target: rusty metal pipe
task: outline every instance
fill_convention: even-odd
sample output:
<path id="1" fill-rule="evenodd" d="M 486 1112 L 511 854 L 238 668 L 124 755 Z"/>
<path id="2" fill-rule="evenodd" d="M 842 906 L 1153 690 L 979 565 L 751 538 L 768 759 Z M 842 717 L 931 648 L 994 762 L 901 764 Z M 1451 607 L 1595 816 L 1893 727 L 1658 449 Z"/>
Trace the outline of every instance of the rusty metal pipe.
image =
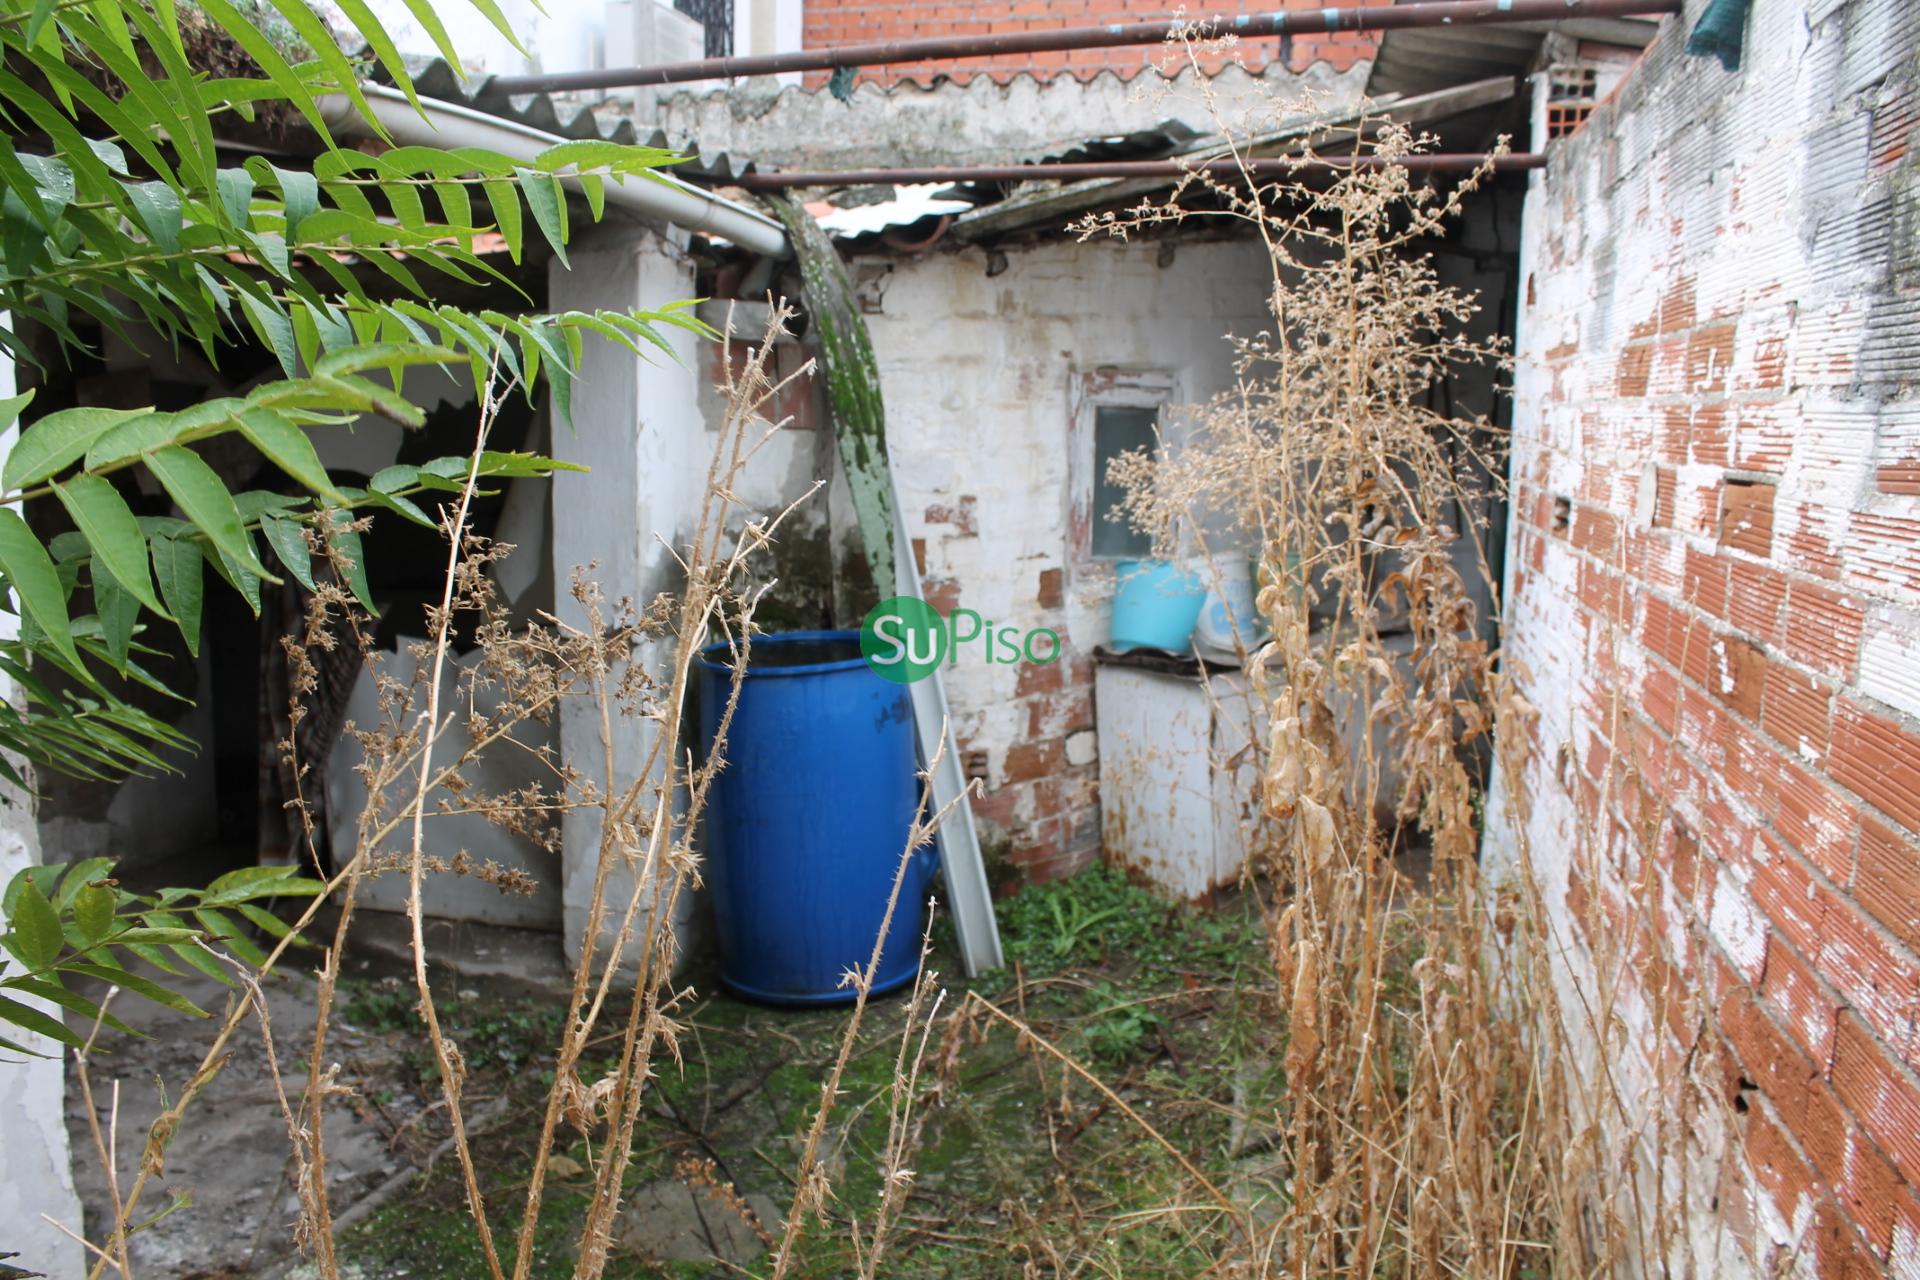
<path id="1" fill-rule="evenodd" d="M 487 88 L 494 93 L 517 94 L 640 86 L 917 62 L 1163 43 L 1179 31 L 1250 38 L 1441 26 L 1497 24 L 1586 18 L 1665 15 L 1681 12 L 1681 0 L 1434 0 L 1418 3 L 1361 7 L 1327 7 L 1225 17 L 1213 22 L 1164 21 L 1050 29 L 971 36 L 897 40 L 775 54 L 720 57 L 647 67 L 613 68 L 492 78 Z"/>
<path id="2" fill-rule="evenodd" d="M 1430 153 L 1390 159 L 1374 155 L 1192 160 L 1173 159 L 1015 165 L 815 171 L 750 172 L 732 180 L 740 187 L 757 190 L 789 188 L 954 182 L 1004 182 L 1139 177 L 1180 177 L 1194 172 L 1231 177 L 1246 172 L 1257 178 L 1278 178 L 1305 171 L 1374 168 L 1395 164 L 1417 173 L 1471 171 L 1489 162 L 1497 172 L 1522 171 L 1545 167 L 1547 157 L 1541 153 L 1513 153 L 1496 157 L 1475 153 Z"/>

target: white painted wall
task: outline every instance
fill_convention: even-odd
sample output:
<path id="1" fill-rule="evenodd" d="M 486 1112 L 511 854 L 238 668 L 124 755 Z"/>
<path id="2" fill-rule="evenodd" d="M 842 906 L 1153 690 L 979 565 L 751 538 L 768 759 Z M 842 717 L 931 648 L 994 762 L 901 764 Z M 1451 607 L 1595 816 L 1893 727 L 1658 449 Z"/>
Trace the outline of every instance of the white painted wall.
<path id="1" fill-rule="evenodd" d="M 803 46 L 803 0 L 735 0 L 735 53 L 739 55 L 761 55 L 798 50 Z M 798 83 L 798 73 L 777 78 L 783 83 Z"/>
<path id="2" fill-rule="evenodd" d="M 499 6 L 526 51 L 517 50 L 468 0 L 434 0 L 434 10 L 446 27 L 468 74 L 514 74 L 576 70 L 603 65 L 607 50 L 620 47 L 620 35 L 608 31 L 608 9 L 603 0 L 548 0 L 541 6 L 530 0 L 498 0 Z M 802 45 L 803 0 L 735 0 L 734 49 L 737 54 L 760 54 L 798 50 Z M 438 52 L 430 36 L 400 0 L 368 0 L 368 5 L 405 55 L 433 56 Z M 319 7 L 343 33 L 354 27 L 334 0 L 320 0 Z M 779 83 L 797 83 L 797 74 L 778 78 Z M 664 0 L 636 0 L 652 5 Z"/>
<path id="3" fill-rule="evenodd" d="M 973 249 L 897 260 L 879 312 L 868 317 L 886 400 L 889 442 L 909 532 L 926 540 L 926 578 L 958 580 L 961 604 L 1005 625 L 1062 629 L 1071 652 L 1084 654 L 1107 639 L 1111 577 L 1070 564 L 1067 507 L 1072 458 L 1069 435 L 1071 395 L 1079 375 L 1105 368 L 1168 375 L 1177 401 L 1196 402 L 1232 385 L 1228 331 L 1254 331 L 1264 322 L 1268 269 L 1256 243 L 1220 241 L 1181 244 L 1164 266 L 1160 244 L 1050 242 L 1008 250 L 1009 269 L 989 278 L 986 253 Z M 963 656 L 947 675 L 959 739 L 992 752 L 991 787 L 1004 781 L 1005 751 L 1030 737 L 1029 708 L 1018 701 L 1018 668 L 970 661 Z M 1065 569 L 1068 586 L 1064 610 L 1043 608 L 1037 587 L 1042 570 Z M 926 517 L 933 508 L 957 509 L 971 497 L 977 536 Z"/>
<path id="4" fill-rule="evenodd" d="M 523 56 L 468 0 L 435 0 L 434 7 L 461 57 L 463 68 L 471 75 L 573 70 L 594 66 L 603 32 L 604 7 L 596 0 L 549 0 L 542 6 L 531 0 L 497 0 L 500 9 L 527 52 Z M 438 52 L 430 36 L 399 0 L 368 0 L 368 5 L 404 55 L 436 56 Z M 351 31 L 354 25 L 336 5 L 323 0 L 318 6 L 339 33 Z"/>
<path id="5" fill-rule="evenodd" d="M 73 1187 L 64 1111 L 64 1066 L 61 1045 L 8 1025 L 6 1036 L 48 1056 L 23 1059 L 0 1053 L 0 1194 L 0 1254 L 17 1253 L 8 1264 L 43 1273 L 51 1280 L 78 1280 L 84 1269 L 81 1248 L 46 1222 L 43 1214 L 76 1231 L 81 1228 L 80 1206 Z M 0 886 L 40 859 L 32 796 L 0 784 Z M 16 393 L 12 361 L 0 360 L 0 398 Z M 19 436 L 17 425 L 0 434 L 0 462 L 4 459 Z M 17 637 L 18 618 L 0 613 L 0 638 Z M 18 696 L 11 680 L 0 678 L 0 699 Z"/>
<path id="6" fill-rule="evenodd" d="M 577 626 L 586 623 L 586 613 L 568 591 L 575 569 L 589 566 L 612 604 L 627 596 L 643 609 L 658 593 L 679 588 L 678 566 L 668 544 L 685 542 L 698 511 L 707 458 L 697 379 L 703 364 L 693 336 L 667 328 L 679 362 L 643 359 L 596 338 L 587 338 L 573 397 L 574 431 L 555 424 L 553 456 L 590 467 L 586 473 L 562 473 L 554 477 L 552 556 L 558 617 Z M 646 309 L 694 296 L 693 268 L 681 232 L 668 237 L 629 225 L 610 225 L 571 248 L 572 271 L 555 264 L 548 278 L 553 310 Z M 602 820 L 599 810 L 573 810 L 564 818 L 563 889 L 564 939 L 570 959 L 578 956 L 589 913 Z M 562 707 L 560 745 L 568 764 L 599 781 L 605 762 L 598 709 L 579 699 Z M 624 790 L 650 747 L 654 725 L 638 716 L 616 716 L 612 723 L 615 786 Z M 612 929 L 631 894 L 631 873 L 621 870 L 611 879 L 607 900 L 615 905 Z M 679 923 L 684 948 L 693 918 L 691 893 L 683 900 Z M 645 655 L 650 667 L 658 671 L 669 655 L 665 646 Z"/>

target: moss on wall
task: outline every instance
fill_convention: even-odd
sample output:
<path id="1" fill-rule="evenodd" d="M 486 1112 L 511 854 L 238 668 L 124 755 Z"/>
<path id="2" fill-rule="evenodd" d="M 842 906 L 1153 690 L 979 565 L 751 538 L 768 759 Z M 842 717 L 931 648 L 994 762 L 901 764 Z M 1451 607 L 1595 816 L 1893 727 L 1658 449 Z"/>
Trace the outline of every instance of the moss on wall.
<path id="1" fill-rule="evenodd" d="M 877 365 L 866 323 L 854 298 L 852 284 L 828 235 L 797 202 L 778 196 L 770 202 L 788 231 L 801 273 L 804 295 L 811 321 L 805 340 L 816 355 L 827 392 L 827 409 L 849 486 L 876 598 L 895 595 L 893 490 L 888 470 L 884 408 Z"/>

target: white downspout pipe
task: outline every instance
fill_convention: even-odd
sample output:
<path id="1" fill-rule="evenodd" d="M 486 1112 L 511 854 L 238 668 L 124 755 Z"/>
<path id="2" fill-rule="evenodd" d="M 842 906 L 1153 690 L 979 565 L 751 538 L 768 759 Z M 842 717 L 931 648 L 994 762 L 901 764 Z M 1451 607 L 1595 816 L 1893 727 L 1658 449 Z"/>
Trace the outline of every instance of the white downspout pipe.
<path id="1" fill-rule="evenodd" d="M 365 84 L 361 89 L 379 122 L 398 144 L 444 148 L 477 147 L 526 161 L 567 139 L 456 104 L 422 97 L 423 117 L 397 89 Z M 663 172 L 658 181 L 642 177 L 604 183 L 606 202 L 637 215 L 658 218 L 685 229 L 718 236 L 764 257 L 785 258 L 791 251 L 780 223 L 740 204 L 721 198 Z M 376 136 L 345 95 L 328 94 L 318 100 L 328 127 L 356 136 Z"/>

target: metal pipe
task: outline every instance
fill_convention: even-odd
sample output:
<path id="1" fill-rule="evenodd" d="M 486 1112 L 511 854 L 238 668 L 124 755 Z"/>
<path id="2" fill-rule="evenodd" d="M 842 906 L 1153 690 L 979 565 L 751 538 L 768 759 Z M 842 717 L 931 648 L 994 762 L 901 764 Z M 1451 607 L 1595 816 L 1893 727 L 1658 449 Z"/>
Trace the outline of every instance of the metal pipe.
<path id="1" fill-rule="evenodd" d="M 1396 165 L 1417 173 L 1470 171 L 1490 162 L 1496 172 L 1524 171 L 1545 167 L 1545 154 L 1528 152 L 1494 156 L 1475 153 L 1431 153 L 1390 158 L 1373 155 L 1190 160 L 1172 159 L 1015 165 L 816 171 L 751 172 L 733 179 L 737 186 L 758 190 L 789 188 L 953 182 L 1004 182 L 1139 177 L 1181 177 L 1193 172 L 1228 177 L 1248 172 L 1255 178 L 1283 177 L 1301 171 L 1376 168 Z"/>
<path id="2" fill-rule="evenodd" d="M 1682 0 L 1430 0 L 1418 3 L 1361 7 L 1302 8 L 1288 12 L 1241 15 L 1212 22 L 1166 21 L 1021 31 L 974 36 L 897 40 L 775 54 L 710 58 L 648 67 L 610 68 L 492 78 L 486 91 L 507 95 L 652 85 L 939 60 L 1163 43 L 1180 32 L 1234 36 L 1240 39 L 1348 31 L 1375 31 L 1433 26 L 1496 24 L 1586 18 L 1679 14 Z"/>
<path id="3" fill-rule="evenodd" d="M 688 230 L 716 235 L 761 255 L 784 258 L 789 251 L 785 233 L 776 220 L 704 190 L 662 171 L 653 178 L 638 177 L 603 184 L 607 203 L 635 214 L 659 218 Z M 398 90 L 371 84 L 361 86 L 374 115 L 396 143 L 443 148 L 474 146 L 525 161 L 567 140 L 534 128 L 443 101 L 423 97 L 424 119 Z M 344 95 L 326 95 L 318 101 L 330 128 L 368 134 L 373 132 Z"/>

